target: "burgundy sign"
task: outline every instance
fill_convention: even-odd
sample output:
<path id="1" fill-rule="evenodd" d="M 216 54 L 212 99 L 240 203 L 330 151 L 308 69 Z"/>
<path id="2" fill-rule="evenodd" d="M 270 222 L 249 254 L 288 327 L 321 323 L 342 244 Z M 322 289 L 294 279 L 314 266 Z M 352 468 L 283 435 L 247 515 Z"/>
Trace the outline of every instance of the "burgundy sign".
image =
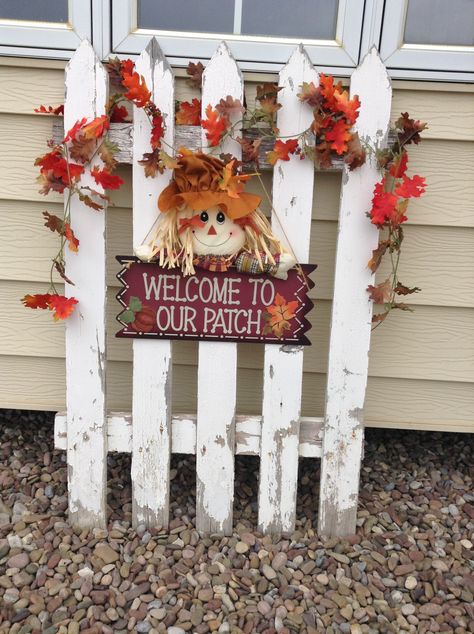
<path id="1" fill-rule="evenodd" d="M 305 264 L 301 266 L 301 271 L 294 269 L 289 271 L 287 281 L 266 275 L 255 275 L 237 272 L 233 270 L 222 273 L 198 269 L 194 275 L 185 276 L 177 269 L 164 269 L 156 263 L 145 263 L 134 257 L 117 256 L 117 260 L 125 267 L 116 276 L 125 287 L 116 295 L 124 310 L 116 318 L 124 326 L 115 336 L 127 338 L 200 339 L 219 341 L 281 343 L 299 345 L 310 345 L 305 333 L 312 327 L 305 317 L 314 304 L 307 296 L 307 291 L 315 285 L 308 276 L 317 266 Z"/>

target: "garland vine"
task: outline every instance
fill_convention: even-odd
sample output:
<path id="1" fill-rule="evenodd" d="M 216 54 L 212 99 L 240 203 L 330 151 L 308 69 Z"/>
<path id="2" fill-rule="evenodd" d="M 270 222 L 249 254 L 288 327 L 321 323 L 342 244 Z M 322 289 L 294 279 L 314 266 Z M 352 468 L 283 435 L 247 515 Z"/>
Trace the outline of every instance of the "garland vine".
<path id="1" fill-rule="evenodd" d="M 258 84 L 254 109 L 245 108 L 240 101 L 228 96 L 213 106 L 209 103 L 205 110 L 205 118 L 201 118 L 201 102 L 198 98 L 177 103 L 175 118 L 177 125 L 194 125 L 203 127 L 212 153 L 227 138 L 232 138 L 242 146 L 242 161 L 230 155 L 220 155 L 227 165 L 221 188 L 237 198 L 243 187 L 242 167 L 252 165 L 259 169 L 259 150 L 264 139 L 272 139 L 274 148 L 266 154 L 266 161 L 274 166 L 279 161 L 289 161 L 292 154 L 312 161 L 319 170 L 331 167 L 334 155 L 340 156 L 351 171 L 363 165 L 369 152 L 375 152 L 382 179 L 375 185 L 371 209 L 367 214 L 371 222 L 381 230 L 378 245 L 367 265 L 374 272 L 378 269 L 384 256 L 389 255 L 391 271 L 385 282 L 367 288 L 370 298 L 384 310 L 373 316 L 374 327 L 380 325 L 393 309 L 412 310 L 406 303 L 398 301 L 398 297 L 418 292 L 418 287 L 408 287 L 400 282 L 398 275 L 404 224 L 409 200 L 421 196 L 425 190 L 425 179 L 417 175 L 407 177 L 408 145 L 420 143 L 420 134 L 427 126 L 403 113 L 395 123 L 389 146 L 382 151 L 363 144 L 352 127 L 358 117 L 360 102 L 357 95 L 351 98 L 340 82 L 335 85 L 333 76 L 321 74 L 319 86 L 304 82 L 297 97 L 313 110 L 313 119 L 310 126 L 291 138 L 280 136 L 274 117 L 281 106 L 278 102 L 279 87 L 273 83 Z M 35 160 L 39 170 L 40 193 L 46 195 L 52 190 L 66 196 L 63 219 L 44 211 L 45 226 L 59 235 L 59 248 L 51 263 L 49 288 L 46 294 L 29 294 L 21 299 L 26 308 L 51 310 L 55 320 L 65 319 L 74 311 L 77 301 L 74 297 L 66 297 L 59 292 L 53 279 L 55 271 L 68 284 L 75 285 L 66 275 L 65 250 L 78 252 L 79 242 L 71 225 L 71 201 L 75 195 L 87 206 L 99 213 L 111 201 L 106 191 L 119 189 L 124 182 L 116 173 L 118 147 L 109 140 L 110 123 L 130 122 L 128 104 L 133 104 L 145 112 L 151 124 L 150 149 L 139 162 L 143 166 L 147 178 L 176 167 L 176 150 L 163 139 L 166 126 L 162 113 L 153 102 L 144 78 L 136 72 L 133 61 L 114 58 L 106 63 L 111 85 L 116 89 L 109 99 L 105 114 L 91 120 L 79 119 L 58 144 L 48 140 L 49 151 Z M 189 83 L 194 87 L 200 87 L 204 66 L 189 62 L 187 69 Z M 58 116 L 64 114 L 64 107 L 41 106 L 34 112 Z M 80 179 L 87 169 L 98 188 L 82 185 Z M 251 129 L 257 136 L 252 140 L 238 136 L 238 131 Z"/>

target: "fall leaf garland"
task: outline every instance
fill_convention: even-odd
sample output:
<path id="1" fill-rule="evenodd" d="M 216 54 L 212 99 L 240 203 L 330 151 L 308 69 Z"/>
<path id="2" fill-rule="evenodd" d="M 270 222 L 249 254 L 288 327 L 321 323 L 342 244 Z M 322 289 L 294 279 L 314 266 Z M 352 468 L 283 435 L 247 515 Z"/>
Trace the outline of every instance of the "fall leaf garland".
<path id="1" fill-rule="evenodd" d="M 50 151 L 36 160 L 35 165 L 39 166 L 40 193 L 47 195 L 51 190 L 66 194 L 64 219 L 44 211 L 45 226 L 60 235 L 60 249 L 52 261 L 49 292 L 45 294 L 26 295 L 22 300 L 26 307 L 52 310 L 55 320 L 64 319 L 72 313 L 78 301 L 74 297 L 66 298 L 57 291 L 53 279 L 54 270 L 69 284 L 74 284 L 66 275 L 64 253 L 65 248 L 77 252 L 80 244 L 70 225 L 70 204 L 75 194 L 85 204 L 99 213 L 110 200 L 107 195 L 90 187 L 80 185 L 80 178 L 87 168 L 97 185 L 105 190 L 119 189 L 124 181 L 114 173 L 118 148 L 106 136 L 112 122 L 128 122 L 129 111 L 122 103 L 131 103 L 144 110 L 151 123 L 150 152 L 145 153 L 140 162 L 148 178 L 176 166 L 174 149 L 169 153 L 163 149 L 165 125 L 162 113 L 153 102 L 144 78 L 136 72 L 133 61 L 114 58 L 107 63 L 111 86 L 120 87 L 109 99 L 106 114 L 88 121 L 85 117 L 75 123 L 59 144 L 49 143 Z M 242 163 L 253 163 L 259 169 L 258 156 L 263 138 L 274 138 L 274 147 L 266 155 L 267 162 L 274 165 L 279 161 L 289 161 L 292 155 L 311 160 L 320 170 L 331 166 L 334 153 L 343 157 L 350 171 L 365 163 L 366 151 L 352 127 L 357 118 L 360 105 L 357 95 L 351 98 L 340 82 L 335 84 L 332 76 L 321 74 L 319 86 L 304 82 L 297 97 L 313 110 L 312 124 L 293 138 L 281 138 L 274 118 L 281 106 L 278 102 L 279 86 L 268 82 L 257 86 L 256 107 L 252 110 L 243 106 L 240 101 L 229 96 L 213 106 L 209 103 L 205 110 L 205 118 L 201 119 L 201 101 L 194 97 L 191 102 L 179 102 L 175 116 L 177 125 L 200 125 L 205 131 L 210 147 L 216 147 L 228 136 L 242 145 L 242 162 L 230 156 L 225 158 L 227 164 L 220 187 L 233 197 L 238 197 L 248 177 L 238 172 Z M 424 179 L 416 175 L 410 178 L 406 174 L 408 157 L 406 146 L 420 141 L 420 132 L 427 126 L 412 119 L 405 112 L 396 123 L 396 139 L 389 148 L 376 154 L 384 176 L 375 187 L 372 208 L 368 215 L 372 223 L 385 232 L 367 266 L 375 273 L 385 253 L 391 253 L 392 275 L 379 285 L 368 287 L 369 296 L 374 302 L 384 305 L 384 312 L 374 316 L 374 322 L 381 323 L 393 308 L 408 310 L 406 304 L 396 301 L 395 297 L 419 291 L 418 287 L 408 288 L 399 282 L 397 274 L 403 232 L 401 226 L 407 219 L 405 214 L 409 199 L 422 195 L 425 189 Z M 291 302 L 280 299 L 269 313 L 269 327 L 278 330 L 286 327 L 292 311 Z M 195 88 L 201 85 L 203 65 L 190 63 L 187 69 L 189 83 Z M 235 136 L 235 129 L 257 129 L 258 137 L 252 141 Z M 65 107 L 41 106 L 34 112 L 58 116 L 63 114 Z M 92 164 L 95 157 L 99 157 L 104 165 Z"/>

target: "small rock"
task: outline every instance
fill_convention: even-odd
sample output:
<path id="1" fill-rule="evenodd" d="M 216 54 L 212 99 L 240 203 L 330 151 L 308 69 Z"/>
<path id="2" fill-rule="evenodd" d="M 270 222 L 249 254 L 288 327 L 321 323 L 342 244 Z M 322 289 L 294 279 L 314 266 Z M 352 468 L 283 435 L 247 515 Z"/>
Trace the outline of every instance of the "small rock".
<path id="1" fill-rule="evenodd" d="M 263 564 L 262 568 L 262 572 L 267 579 L 271 581 L 277 577 L 277 573 L 276 572 L 271 566 L 267 564 Z"/>
<path id="2" fill-rule="evenodd" d="M 249 549 L 249 545 L 246 543 L 242 541 L 240 541 L 236 543 L 235 548 L 236 552 L 240 554 L 242 554 L 246 553 Z"/>
<path id="3" fill-rule="evenodd" d="M 442 613 L 443 609 L 439 604 L 433 603 L 427 603 L 423 605 L 422 605 L 418 608 L 420 613 L 426 615 L 434 617 Z"/>
<path id="4" fill-rule="evenodd" d="M 94 554 L 101 559 L 107 564 L 113 563 L 119 559 L 119 554 L 106 543 L 98 543 L 95 547 Z"/>
<path id="5" fill-rule="evenodd" d="M 407 577 L 405 581 L 405 588 L 409 590 L 413 590 L 417 585 L 417 580 L 413 575 L 412 577 L 411 575 Z"/>
<path id="6" fill-rule="evenodd" d="M 29 556 L 26 552 L 22 552 L 13 556 L 8 559 L 7 564 L 9 568 L 17 568 L 22 569 L 27 566 L 30 562 Z"/>

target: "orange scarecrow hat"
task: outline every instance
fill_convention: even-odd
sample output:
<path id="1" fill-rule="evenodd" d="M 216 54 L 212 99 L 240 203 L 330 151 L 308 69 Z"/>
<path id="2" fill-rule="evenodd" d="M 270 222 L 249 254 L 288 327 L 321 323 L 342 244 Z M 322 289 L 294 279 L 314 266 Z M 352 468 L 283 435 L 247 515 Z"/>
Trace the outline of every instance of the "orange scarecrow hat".
<path id="1" fill-rule="evenodd" d="M 216 157 L 200 152 L 193 152 L 184 148 L 180 148 L 172 182 L 161 192 L 158 201 L 158 207 L 163 213 L 184 204 L 196 211 L 204 210 L 214 206 L 221 206 L 229 217 L 233 220 L 246 216 L 256 210 L 262 199 L 257 195 L 242 191 L 244 183 L 250 176 L 232 175 L 233 162 L 226 164 Z"/>

